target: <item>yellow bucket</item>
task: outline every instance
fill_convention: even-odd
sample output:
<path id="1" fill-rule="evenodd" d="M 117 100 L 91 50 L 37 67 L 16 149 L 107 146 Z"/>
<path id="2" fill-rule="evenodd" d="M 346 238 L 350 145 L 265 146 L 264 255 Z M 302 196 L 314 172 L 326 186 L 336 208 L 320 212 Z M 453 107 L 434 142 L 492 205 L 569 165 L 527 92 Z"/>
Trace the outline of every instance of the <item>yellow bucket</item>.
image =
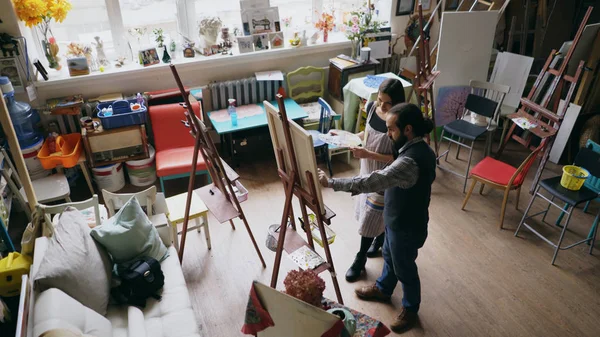
<path id="1" fill-rule="evenodd" d="M 561 180 L 561 186 L 565 188 L 570 190 L 577 191 L 582 187 L 585 181 L 589 176 L 589 172 L 586 170 L 580 167 L 572 165 L 567 165 L 563 167 L 563 174 Z"/>

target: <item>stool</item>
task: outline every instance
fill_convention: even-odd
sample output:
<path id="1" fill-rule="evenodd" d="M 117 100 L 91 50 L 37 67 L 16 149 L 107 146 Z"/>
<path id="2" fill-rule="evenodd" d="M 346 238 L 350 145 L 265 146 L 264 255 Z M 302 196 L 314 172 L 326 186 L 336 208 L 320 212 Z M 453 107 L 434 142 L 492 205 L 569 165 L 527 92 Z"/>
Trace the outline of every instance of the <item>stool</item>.
<path id="1" fill-rule="evenodd" d="M 195 226 L 188 227 L 187 231 L 197 229 L 199 233 L 204 226 L 208 250 L 212 249 L 211 248 L 210 233 L 208 223 L 208 209 L 200 198 L 196 193 L 193 193 L 189 216 L 189 220 L 195 220 Z M 186 201 L 187 199 L 187 193 L 183 193 L 167 198 L 166 199 L 167 209 L 168 211 L 167 216 L 172 225 L 176 227 L 179 224 L 184 222 Z M 182 234 L 178 230 L 176 234 Z"/>

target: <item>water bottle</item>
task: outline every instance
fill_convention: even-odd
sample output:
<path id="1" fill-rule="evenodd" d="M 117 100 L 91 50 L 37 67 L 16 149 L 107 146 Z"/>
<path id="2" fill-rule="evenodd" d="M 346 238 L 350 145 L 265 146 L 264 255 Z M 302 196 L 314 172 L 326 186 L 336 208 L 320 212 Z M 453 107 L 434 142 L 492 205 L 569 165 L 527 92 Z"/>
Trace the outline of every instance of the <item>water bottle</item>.
<path id="1" fill-rule="evenodd" d="M 14 90 L 8 77 L 0 76 L 0 87 L 2 90 L 5 101 L 21 148 L 25 148 L 37 143 L 41 140 L 41 135 L 37 128 L 37 124 L 39 124 L 40 120 L 39 114 L 34 110 L 31 107 L 28 103 L 15 101 Z"/>
<path id="2" fill-rule="evenodd" d="M 137 93 L 136 98 L 137 103 L 141 105 L 143 105 L 144 100 L 141 94 L 142 93 Z"/>
<path id="3" fill-rule="evenodd" d="M 229 106 L 228 107 L 228 113 L 230 117 L 232 126 L 236 126 L 238 125 L 236 108 L 235 103 L 236 105 L 236 100 L 234 99 L 228 99 Z"/>

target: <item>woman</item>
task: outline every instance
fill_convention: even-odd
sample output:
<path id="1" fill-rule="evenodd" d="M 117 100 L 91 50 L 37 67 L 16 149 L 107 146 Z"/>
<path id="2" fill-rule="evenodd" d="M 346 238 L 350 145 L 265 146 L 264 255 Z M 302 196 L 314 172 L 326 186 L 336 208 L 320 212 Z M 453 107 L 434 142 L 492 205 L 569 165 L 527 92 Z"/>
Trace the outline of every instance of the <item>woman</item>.
<path id="1" fill-rule="evenodd" d="M 363 147 L 353 148 L 351 149 L 355 157 L 360 159 L 360 175 L 367 175 L 374 171 L 381 169 L 394 160 L 393 155 L 393 142 L 387 135 L 387 129 L 385 121 L 386 114 L 394 105 L 405 102 L 405 93 L 401 81 L 394 79 L 388 79 L 380 84 L 377 101 L 369 103 L 366 108 L 368 114 L 365 131 L 358 134 L 363 143 Z M 351 282 L 356 281 L 365 269 L 367 257 L 373 257 L 377 255 L 384 242 L 384 231 L 383 212 L 384 198 L 383 191 L 379 193 L 361 194 L 357 199 L 355 210 L 355 216 L 359 224 L 359 233 L 361 237 L 361 245 L 354 262 L 346 273 L 346 281 Z"/>

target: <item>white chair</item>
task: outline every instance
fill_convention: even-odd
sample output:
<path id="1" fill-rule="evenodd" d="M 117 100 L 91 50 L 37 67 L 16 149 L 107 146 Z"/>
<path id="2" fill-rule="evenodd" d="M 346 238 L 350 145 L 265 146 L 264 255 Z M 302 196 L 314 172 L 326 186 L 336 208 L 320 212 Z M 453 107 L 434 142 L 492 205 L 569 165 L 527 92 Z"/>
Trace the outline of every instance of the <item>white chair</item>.
<path id="1" fill-rule="evenodd" d="M 53 232 L 54 224 L 58 222 L 59 216 L 66 208 L 70 206 L 82 211 L 92 210 L 94 214 L 94 222 L 93 226 L 89 223 L 90 227 L 96 226 L 101 224 L 103 219 L 107 218 L 106 212 L 103 207 L 101 209 L 99 204 L 98 195 L 94 194 L 92 198 L 79 202 L 71 202 L 55 205 L 49 205 L 39 204 L 35 207 L 43 214 L 44 218 L 43 236 L 50 236 Z"/>
<path id="2" fill-rule="evenodd" d="M 165 198 L 163 193 L 157 193 L 156 185 L 151 187 L 143 191 L 136 193 L 113 193 L 102 189 L 102 195 L 108 211 L 108 215 L 111 217 L 128 201 L 133 197 L 136 197 L 141 207 L 145 208 L 146 214 L 157 230 L 168 225 L 172 230 L 172 241 L 175 249 L 179 252 L 179 243 L 177 237 L 177 230 L 175 226 L 173 226 L 167 217 L 168 211 L 166 204 Z M 163 236 L 164 231 L 159 230 L 159 235 Z"/>

